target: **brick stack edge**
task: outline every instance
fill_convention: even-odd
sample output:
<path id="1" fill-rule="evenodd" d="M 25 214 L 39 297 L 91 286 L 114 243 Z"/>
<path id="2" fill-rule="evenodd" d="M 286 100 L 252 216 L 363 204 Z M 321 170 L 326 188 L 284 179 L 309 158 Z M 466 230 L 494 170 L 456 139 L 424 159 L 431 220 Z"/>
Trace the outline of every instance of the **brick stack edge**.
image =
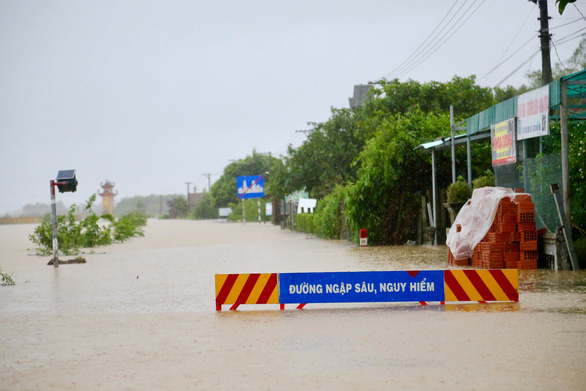
<path id="1" fill-rule="evenodd" d="M 537 269 L 538 256 L 537 245 L 538 234 L 536 230 L 534 205 L 529 194 L 516 194 L 513 201 L 507 197 L 500 201 L 495 218 L 488 233 L 476 247 L 471 259 L 456 260 L 448 248 L 448 261 L 451 266 L 471 266 L 475 268 L 494 269 Z M 514 189 L 518 193 L 524 193 L 524 189 Z M 460 231 L 461 227 L 456 227 Z"/>

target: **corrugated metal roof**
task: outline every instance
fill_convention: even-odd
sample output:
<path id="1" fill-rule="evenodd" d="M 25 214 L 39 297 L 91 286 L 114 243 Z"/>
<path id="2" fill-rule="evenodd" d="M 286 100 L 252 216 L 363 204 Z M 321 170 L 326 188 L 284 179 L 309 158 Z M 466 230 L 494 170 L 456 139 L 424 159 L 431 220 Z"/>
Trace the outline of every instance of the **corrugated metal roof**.
<path id="1" fill-rule="evenodd" d="M 577 72 L 552 81 L 549 85 L 549 100 L 550 108 L 553 108 L 559 106 L 561 102 L 561 81 L 581 81 L 586 80 L 586 69 L 581 71 Z M 582 98 L 586 98 L 586 85 L 573 85 L 569 84 L 567 89 L 568 99 Z"/>
<path id="2" fill-rule="evenodd" d="M 451 147 L 451 136 L 447 136 L 447 137 L 439 139 L 426 143 L 421 144 L 415 148 L 413 149 L 418 149 L 423 148 L 421 149 L 427 150 L 432 148 L 439 149 L 438 147 L 442 146 L 442 148 L 446 148 Z M 457 145 L 459 140 L 463 138 L 467 137 L 467 134 L 459 134 L 461 135 L 457 135 L 454 137 L 455 141 L 454 144 Z"/>
<path id="3" fill-rule="evenodd" d="M 466 130 L 468 135 L 472 135 L 490 128 L 490 126 L 508 119 L 516 117 L 517 113 L 517 96 L 510 99 L 499 103 L 465 120 L 466 124 Z M 549 83 L 549 104 L 550 108 L 555 108 L 559 106 L 561 101 L 561 81 L 582 81 L 586 80 L 586 69 L 555 80 Z M 582 98 L 586 98 L 586 85 L 573 85 L 569 82 L 568 89 L 568 99 Z"/>
<path id="4" fill-rule="evenodd" d="M 487 131 L 493 125 L 517 116 L 517 103 L 518 97 L 514 97 L 499 103 L 489 108 L 466 119 L 466 134 L 455 136 L 458 139 L 467 135 L 471 136 L 481 132 Z M 561 100 L 561 81 L 586 81 L 586 69 L 555 80 L 549 84 L 549 104 L 550 108 L 558 108 Z M 586 84 L 573 84 L 569 83 L 567 88 L 568 92 L 568 99 L 582 98 L 586 98 Z M 448 136 L 445 141 L 437 140 L 419 145 L 416 149 L 421 147 L 425 150 L 432 148 L 440 149 L 450 145 L 450 137 Z M 559 116 L 552 116 L 552 118 L 559 118 Z"/>

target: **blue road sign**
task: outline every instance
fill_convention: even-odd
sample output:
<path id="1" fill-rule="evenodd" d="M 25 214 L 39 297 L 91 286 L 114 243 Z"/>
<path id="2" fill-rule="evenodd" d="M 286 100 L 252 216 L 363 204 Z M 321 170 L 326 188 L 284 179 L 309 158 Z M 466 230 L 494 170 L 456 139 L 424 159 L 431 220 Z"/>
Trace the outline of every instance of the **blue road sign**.
<path id="1" fill-rule="evenodd" d="M 237 177 L 237 193 L 238 199 L 260 198 L 264 196 L 264 177 L 260 175 L 255 176 L 249 176 Z"/>
<path id="2" fill-rule="evenodd" d="M 317 303 L 345 303 L 382 302 L 445 301 L 444 286 L 444 271 L 422 271 L 341 272 L 323 273 L 280 273 L 280 304 Z"/>

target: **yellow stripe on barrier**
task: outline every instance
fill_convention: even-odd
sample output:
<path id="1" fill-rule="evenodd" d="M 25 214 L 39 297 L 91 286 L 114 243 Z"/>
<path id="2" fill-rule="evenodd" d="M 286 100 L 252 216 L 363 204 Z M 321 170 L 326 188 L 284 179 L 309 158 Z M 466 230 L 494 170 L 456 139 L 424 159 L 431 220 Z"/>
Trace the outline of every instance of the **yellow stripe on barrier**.
<path id="1" fill-rule="evenodd" d="M 278 279 L 277 273 L 264 273 L 262 274 L 226 274 L 216 275 L 216 309 L 220 311 L 223 304 L 233 304 L 232 309 L 236 309 L 241 304 L 279 304 Z"/>
<path id="2" fill-rule="evenodd" d="M 482 279 L 485 283 L 497 301 L 506 301 L 508 300 L 507 296 L 502 289 L 498 283 L 490 273 L 488 273 L 488 270 L 481 270 Z"/>
<path id="3" fill-rule="evenodd" d="M 496 270 L 446 270 L 444 273 L 444 279 L 445 301 L 518 301 L 518 271 L 515 269 L 500 269 Z"/>
<path id="4" fill-rule="evenodd" d="M 466 293 L 471 301 L 482 301 L 486 300 L 478 291 L 463 270 L 454 270 L 452 273 L 462 288 Z"/>

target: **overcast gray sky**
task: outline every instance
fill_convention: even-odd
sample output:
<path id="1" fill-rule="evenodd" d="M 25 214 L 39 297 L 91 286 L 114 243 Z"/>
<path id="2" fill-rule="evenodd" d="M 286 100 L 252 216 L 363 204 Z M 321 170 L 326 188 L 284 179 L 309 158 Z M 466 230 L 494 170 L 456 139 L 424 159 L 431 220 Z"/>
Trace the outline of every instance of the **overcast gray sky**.
<path id="1" fill-rule="evenodd" d="M 36 202 L 49 203 L 49 183 L 60 169 L 76 169 L 79 182 L 78 192 L 57 195 L 65 204 L 82 203 L 107 179 L 116 182 L 117 200 L 136 195 L 187 193 L 185 182 L 193 182 L 199 191 L 208 185 L 203 173 L 211 173 L 212 182 L 217 180 L 231 159 L 241 159 L 255 151 L 283 155 L 289 143 L 299 146 L 305 135 L 294 131 L 308 128 L 307 123 L 327 121 L 331 107 L 347 107 L 354 86 L 384 77 L 445 82 L 455 76 L 477 75 L 479 84 L 491 87 L 505 79 L 503 85 L 521 86 L 526 71 L 541 69 L 540 55 L 530 56 L 539 50 L 537 6 L 526 0 L 387 0 L 323 1 L 319 0 L 133 1 L 54 1 L 0 0 L 0 215 Z M 561 17 L 550 0 L 551 30 L 560 58 L 565 61 L 577 47 L 580 38 L 563 43 L 564 38 L 586 32 L 586 23 L 577 9 L 586 14 L 586 1 L 578 1 Z M 426 58 L 395 71 L 419 46 Z M 506 63 L 489 73 L 496 65 L 514 53 Z M 436 41 L 426 40 L 432 34 Z"/>

